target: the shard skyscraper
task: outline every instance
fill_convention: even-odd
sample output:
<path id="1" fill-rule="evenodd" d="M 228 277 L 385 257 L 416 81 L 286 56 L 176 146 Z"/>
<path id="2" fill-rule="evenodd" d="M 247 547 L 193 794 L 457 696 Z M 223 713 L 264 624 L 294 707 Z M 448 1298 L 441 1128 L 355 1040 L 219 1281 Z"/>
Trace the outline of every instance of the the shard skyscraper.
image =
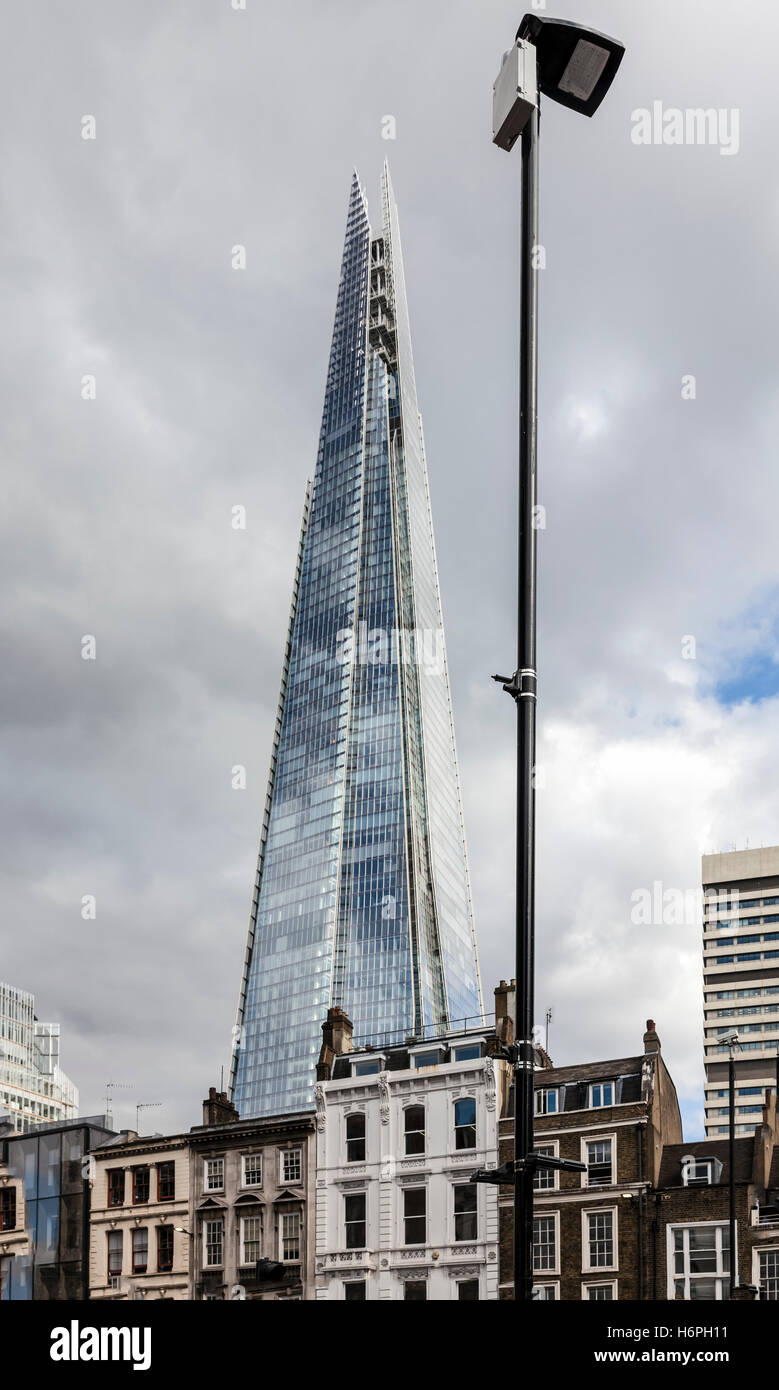
<path id="1" fill-rule="evenodd" d="M 352 185 L 314 482 L 306 501 L 238 1012 L 230 1091 L 243 1118 L 288 1112 L 311 1107 L 322 1023 L 330 1005 L 341 1005 L 355 1023 L 355 1042 L 393 1034 L 395 1041 L 482 1015 L 481 996 L 421 419 L 418 409 L 396 204 L 386 164 L 382 176 L 383 229 L 372 234 L 365 195 L 355 174 Z"/>

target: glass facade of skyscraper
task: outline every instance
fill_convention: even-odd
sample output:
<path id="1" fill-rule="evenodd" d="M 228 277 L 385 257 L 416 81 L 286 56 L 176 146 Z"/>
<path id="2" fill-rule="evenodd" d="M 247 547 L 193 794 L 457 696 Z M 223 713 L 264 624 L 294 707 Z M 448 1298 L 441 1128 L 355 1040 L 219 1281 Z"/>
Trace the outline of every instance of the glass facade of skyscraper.
<path id="1" fill-rule="evenodd" d="M 60 1024 L 41 1022 L 36 1018 L 34 995 L 0 981 L 0 1116 L 7 1114 L 17 1131 L 21 1132 L 42 1122 L 56 1122 L 73 1118 L 78 1114 L 78 1091 L 60 1067 Z"/>
<path id="2" fill-rule="evenodd" d="M 421 419 L 418 411 L 396 207 L 386 165 L 382 179 L 383 233 L 372 236 L 364 193 L 355 174 L 351 191 L 317 465 L 303 526 L 239 1007 L 231 1086 L 240 1113 L 245 1117 L 296 1110 L 312 1105 L 315 1065 L 327 1008 L 338 1003 L 351 1015 L 358 1037 L 436 1030 L 482 1010 Z"/>

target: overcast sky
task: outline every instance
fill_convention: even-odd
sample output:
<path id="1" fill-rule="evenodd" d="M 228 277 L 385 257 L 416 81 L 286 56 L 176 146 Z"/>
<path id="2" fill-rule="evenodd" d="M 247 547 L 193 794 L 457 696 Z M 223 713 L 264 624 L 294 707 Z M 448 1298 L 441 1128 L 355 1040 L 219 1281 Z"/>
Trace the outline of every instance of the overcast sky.
<path id="1" fill-rule="evenodd" d="M 380 164 L 388 157 L 399 204 L 420 402 L 423 409 L 484 987 L 513 972 L 513 705 L 488 677 L 514 663 L 518 150 L 510 157 L 491 145 L 491 86 L 523 10 L 502 0 L 300 0 L 295 6 L 224 0 L 31 0 L 7 8 L 2 58 L 2 434 L 5 480 L 2 549 L 4 833 L 0 842 L 4 920 L 0 977 L 35 993 L 39 1018 L 62 1021 L 64 1066 L 81 1090 L 82 1112 L 103 1111 L 106 1080 L 118 1081 L 116 1120 L 134 1125 L 136 1103 L 164 1102 L 143 1128 L 188 1128 L 229 1056 L 305 482 L 314 466 L 350 178 L 358 167 L 377 226 Z M 702 1134 L 702 1026 L 700 925 L 632 924 L 631 893 L 642 887 L 696 889 L 702 851 L 777 843 L 779 406 L 776 341 L 779 222 L 775 3 L 759 0 L 735 26 L 732 4 L 564 0 L 550 11 L 620 36 L 629 50 L 614 88 L 593 122 L 547 103 L 543 113 L 540 492 L 548 523 L 540 537 L 540 748 L 537 1017 L 554 1008 L 549 1050 L 558 1064 L 633 1054 L 651 1015 L 685 1107 L 687 1138 Z M 738 110 L 739 148 L 633 144 L 632 113 L 654 107 Z M 246 765 L 247 790 L 231 789 L 234 765 Z M 246 531 L 231 528 L 233 506 L 246 506 Z M 234 245 L 246 246 L 246 270 L 231 269 Z M 96 638 L 96 661 L 81 659 L 84 635 Z M 83 896 L 95 895 L 96 919 L 81 918 Z M 97 398 L 82 400 L 82 377 L 92 374 Z M 682 399 L 685 376 L 695 376 L 695 399 Z M 97 138 L 81 138 L 89 114 Z"/>

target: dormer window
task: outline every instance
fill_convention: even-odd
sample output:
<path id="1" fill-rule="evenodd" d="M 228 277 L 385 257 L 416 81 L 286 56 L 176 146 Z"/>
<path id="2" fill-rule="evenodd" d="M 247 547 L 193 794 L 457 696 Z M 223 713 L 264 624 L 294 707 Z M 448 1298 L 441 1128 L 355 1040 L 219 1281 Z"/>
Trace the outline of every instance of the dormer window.
<path id="1" fill-rule="evenodd" d="M 376 1075 L 382 1070 L 383 1063 L 383 1059 L 375 1058 L 352 1062 L 352 1076 L 357 1077 Z"/>
<path id="2" fill-rule="evenodd" d="M 535 1111 L 536 1115 L 555 1114 L 558 1112 L 558 1089 L 537 1088 L 535 1092 Z"/>
<path id="3" fill-rule="evenodd" d="M 422 1070 L 438 1066 L 441 1062 L 444 1049 L 440 1046 L 433 1048 L 427 1048 L 423 1050 L 412 1052 L 410 1055 L 410 1065 L 412 1069 L 418 1070 Z"/>
<path id="4" fill-rule="evenodd" d="M 610 1082 L 595 1083 L 590 1086 L 590 1094 L 589 1103 L 591 1108 L 600 1108 L 610 1106 L 614 1104 L 614 1082 Z"/>
<path id="5" fill-rule="evenodd" d="M 704 1186 L 713 1185 L 719 1182 L 722 1171 L 722 1162 L 715 1158 L 703 1159 L 693 1155 L 687 1155 L 682 1160 L 681 1168 L 682 1174 L 682 1182 L 684 1186 Z"/>
<path id="6" fill-rule="evenodd" d="M 482 1053 L 482 1047 L 480 1042 L 461 1045 L 452 1049 L 452 1060 L 456 1062 L 461 1062 L 481 1059 Z"/>

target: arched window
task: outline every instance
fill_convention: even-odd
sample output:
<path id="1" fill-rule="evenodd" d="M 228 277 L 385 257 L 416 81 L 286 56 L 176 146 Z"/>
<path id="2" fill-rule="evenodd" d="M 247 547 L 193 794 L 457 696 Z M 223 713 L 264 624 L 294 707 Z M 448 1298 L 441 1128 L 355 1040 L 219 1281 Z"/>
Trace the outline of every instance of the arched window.
<path id="1" fill-rule="evenodd" d="M 366 1131 L 366 1120 L 364 1114 L 349 1114 L 346 1118 L 346 1136 L 347 1162 L 364 1162 L 366 1155 L 365 1135 Z"/>
<path id="2" fill-rule="evenodd" d="M 425 1111 L 423 1105 L 414 1105 L 407 1107 L 404 1113 L 405 1121 L 405 1155 L 416 1155 L 425 1153 Z"/>
<path id="3" fill-rule="evenodd" d="M 476 1149 L 476 1102 L 474 1098 L 464 1098 L 456 1101 L 454 1106 L 455 1122 L 455 1146 L 457 1150 Z"/>

